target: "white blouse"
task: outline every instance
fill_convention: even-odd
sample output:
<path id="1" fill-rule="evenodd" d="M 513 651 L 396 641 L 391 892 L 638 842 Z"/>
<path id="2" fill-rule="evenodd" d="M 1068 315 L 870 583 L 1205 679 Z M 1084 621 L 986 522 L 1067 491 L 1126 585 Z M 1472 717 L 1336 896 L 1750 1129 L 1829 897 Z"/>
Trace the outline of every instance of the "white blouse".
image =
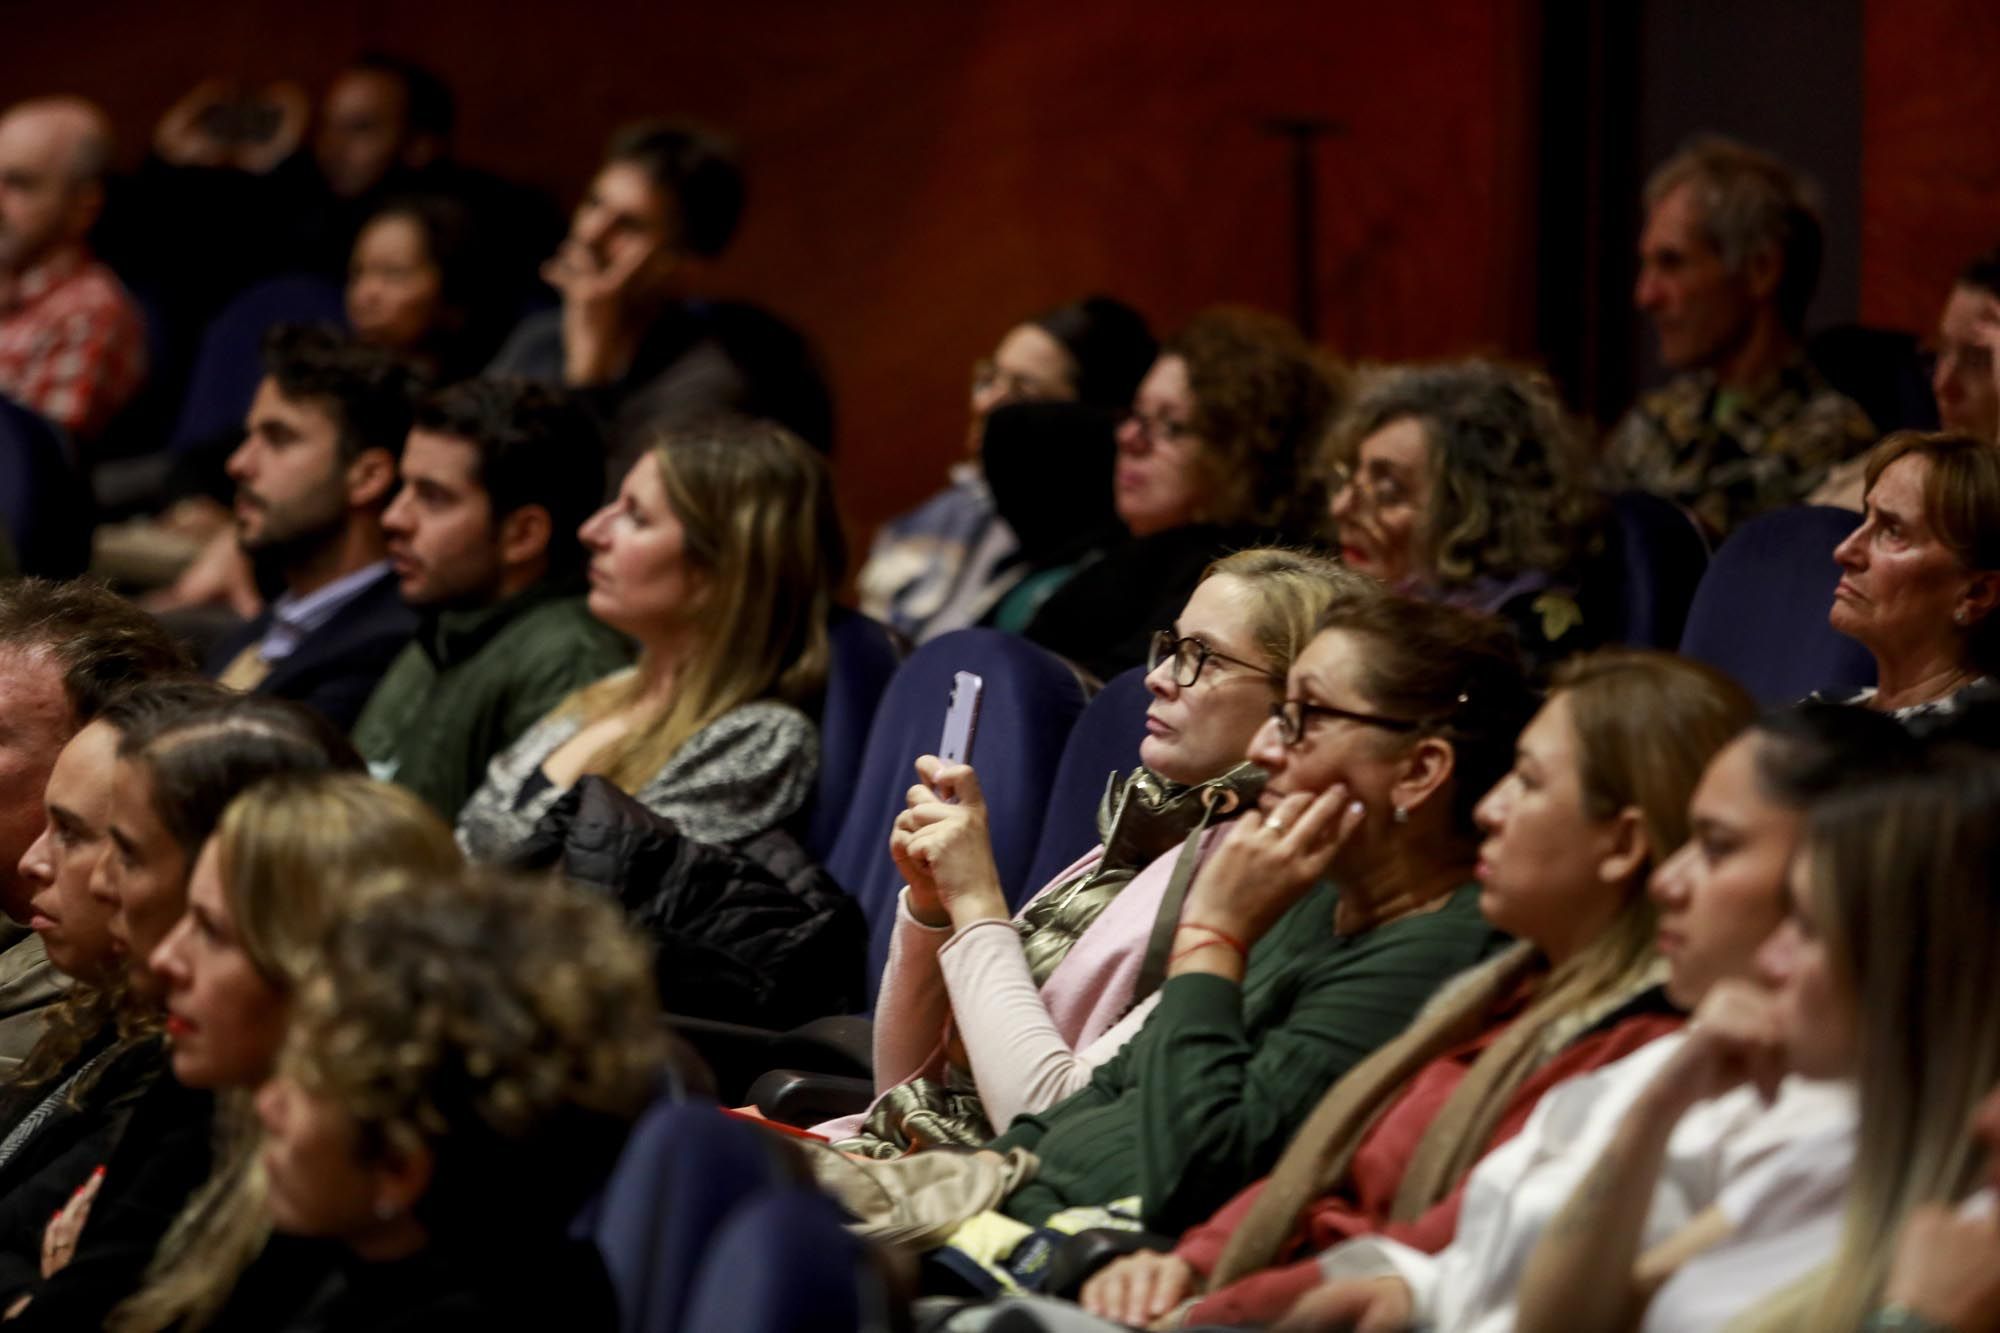
<path id="1" fill-rule="evenodd" d="M 1642 1237 L 1642 1253 L 1672 1236 L 1711 1205 L 1735 1223 L 1729 1235 L 1689 1261 L 1656 1292 L 1642 1327 L 1649 1333 L 1707 1333 L 1827 1260 L 1835 1250 L 1853 1149 L 1856 1113 L 1851 1085 L 1789 1078 L 1768 1107 L 1753 1088 L 1741 1088 L 1695 1107 L 1678 1125 L 1669 1143 Z M 1650 1043 L 1621 1061 L 1564 1082 L 1544 1096 L 1520 1134 L 1484 1158 L 1469 1177 L 1454 1242 L 1434 1256 L 1376 1236 L 1347 1241 L 1319 1257 L 1327 1279 L 1398 1275 L 1411 1287 L 1416 1324 L 1443 1333 L 1503 1333 L 1513 1327 L 1515 1292 L 1536 1242 L 1602 1154 L 1626 1113 L 1685 1038 L 1677 1033 Z"/>

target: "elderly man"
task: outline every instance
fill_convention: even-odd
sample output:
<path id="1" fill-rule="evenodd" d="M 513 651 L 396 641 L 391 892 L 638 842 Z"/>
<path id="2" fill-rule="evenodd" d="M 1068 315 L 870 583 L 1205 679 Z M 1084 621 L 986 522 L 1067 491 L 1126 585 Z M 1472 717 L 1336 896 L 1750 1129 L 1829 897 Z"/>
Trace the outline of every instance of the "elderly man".
<path id="1" fill-rule="evenodd" d="M 79 443 L 93 439 L 139 387 L 146 370 L 145 327 L 133 300 L 107 268 L 94 261 L 84 239 L 101 209 L 110 138 L 103 112 L 81 99 L 58 98 L 22 102 L 0 116 L 0 390 L 67 428 Z"/>
<path id="2" fill-rule="evenodd" d="M 40 1034 L 44 1011 L 60 994 L 59 979 L 50 967 L 40 938 L 29 930 L 34 884 L 20 864 L 45 827 L 44 788 L 63 746 L 122 688 L 190 667 L 180 649 L 158 624 L 130 603 L 96 585 L 25 579 L 0 585 L 0 914 L 0 1077 L 18 1063 Z"/>
<path id="3" fill-rule="evenodd" d="M 1755 513 L 1805 500 L 1835 465 L 1867 448 L 1879 434 L 1862 409 L 1830 387 L 1802 355 L 1805 315 L 1820 275 L 1824 231 L 1805 187 L 1786 166 L 1766 154 L 1725 139 L 1703 137 L 1664 163 L 1648 181 L 1635 303 L 1654 325 L 1663 362 L 1678 375 L 1665 386 L 1644 396 L 1612 432 L 1606 463 L 1613 483 L 1646 489 L 1686 505 L 1719 537 Z"/>

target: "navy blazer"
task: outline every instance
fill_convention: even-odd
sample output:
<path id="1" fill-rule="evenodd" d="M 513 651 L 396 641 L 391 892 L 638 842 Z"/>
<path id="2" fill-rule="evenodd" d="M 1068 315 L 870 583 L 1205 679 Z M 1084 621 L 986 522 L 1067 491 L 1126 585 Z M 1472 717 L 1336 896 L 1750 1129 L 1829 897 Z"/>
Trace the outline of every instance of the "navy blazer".
<path id="1" fill-rule="evenodd" d="M 315 708 L 343 731 L 349 730 L 393 659 L 417 632 L 419 616 L 401 600 L 394 571 L 386 570 L 324 624 L 303 639 L 292 654 L 276 663 L 254 692 L 297 701 Z M 241 630 L 223 640 L 210 655 L 204 669 L 212 677 L 219 676 L 244 649 L 261 639 L 271 625 L 269 608 Z"/>

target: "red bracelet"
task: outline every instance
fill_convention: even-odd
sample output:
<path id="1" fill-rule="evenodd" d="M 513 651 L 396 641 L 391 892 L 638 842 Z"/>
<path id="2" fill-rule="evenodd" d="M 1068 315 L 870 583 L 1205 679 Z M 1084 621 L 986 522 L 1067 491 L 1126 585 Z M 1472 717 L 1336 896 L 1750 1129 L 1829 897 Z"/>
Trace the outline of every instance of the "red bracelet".
<path id="1" fill-rule="evenodd" d="M 1211 939 L 1200 941 L 1170 955 L 1168 962 L 1169 968 L 1185 958 L 1203 950 L 1217 947 L 1234 948 L 1228 941 Z"/>
<path id="2" fill-rule="evenodd" d="M 1184 921 L 1178 924 L 1178 929 L 1195 931 L 1210 936 L 1213 940 L 1230 948 L 1247 962 L 1249 948 L 1243 941 L 1232 935 L 1219 929 L 1196 922 Z"/>

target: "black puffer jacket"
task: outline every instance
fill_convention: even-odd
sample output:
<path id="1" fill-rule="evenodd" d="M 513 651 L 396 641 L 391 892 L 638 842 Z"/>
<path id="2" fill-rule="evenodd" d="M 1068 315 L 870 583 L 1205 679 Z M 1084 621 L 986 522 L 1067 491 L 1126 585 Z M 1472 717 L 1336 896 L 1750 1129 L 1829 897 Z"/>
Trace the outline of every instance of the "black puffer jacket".
<path id="1" fill-rule="evenodd" d="M 601 777 L 585 776 L 551 808 L 511 858 L 516 867 L 533 870 L 558 869 L 570 879 L 613 895 L 657 944 L 656 974 L 662 1003 L 669 1013 L 774 1028 L 789 1028 L 818 1017 L 856 1011 L 865 1004 L 863 966 L 867 950 L 865 925 L 857 904 L 785 832 L 768 833 L 731 848 L 696 841 Z"/>

